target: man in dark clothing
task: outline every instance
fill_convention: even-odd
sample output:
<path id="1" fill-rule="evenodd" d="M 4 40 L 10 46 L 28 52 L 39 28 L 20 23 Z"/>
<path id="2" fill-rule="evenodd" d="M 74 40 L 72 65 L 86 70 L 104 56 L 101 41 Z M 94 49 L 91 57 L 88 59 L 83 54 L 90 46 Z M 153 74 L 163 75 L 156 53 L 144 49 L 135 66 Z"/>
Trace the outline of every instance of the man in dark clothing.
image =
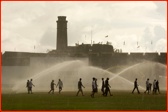
<path id="1" fill-rule="evenodd" d="M 29 95 L 29 80 L 27 80 L 27 84 L 26 85 L 28 92 Z"/>
<path id="2" fill-rule="evenodd" d="M 103 92 L 102 96 L 104 93 L 104 78 L 102 78 L 102 86 L 101 91 Z"/>
<path id="3" fill-rule="evenodd" d="M 98 93 L 98 88 L 96 87 L 98 87 L 97 83 L 97 79 L 95 77 L 95 81 L 96 89 L 96 93 Z"/>
<path id="4" fill-rule="evenodd" d="M 48 93 L 50 94 L 51 91 L 53 91 L 52 94 L 54 94 L 54 85 L 56 85 L 54 82 L 54 80 L 52 80 L 50 87 L 51 85 L 51 89 Z"/>
<path id="5" fill-rule="evenodd" d="M 158 91 L 160 95 L 159 85 L 159 81 L 157 79 L 156 84 L 156 93 Z"/>
<path id="6" fill-rule="evenodd" d="M 109 91 L 110 96 L 112 96 L 112 94 L 110 92 L 109 86 L 111 89 L 111 87 L 108 82 L 109 78 L 107 78 L 105 82 L 105 88 L 106 86 L 105 93 L 102 95 L 107 96 L 107 95 Z"/>
<path id="7" fill-rule="evenodd" d="M 153 95 L 156 94 L 156 80 L 154 80 L 153 85 Z"/>
<path id="8" fill-rule="evenodd" d="M 151 89 L 152 85 L 153 84 L 149 83 L 149 90 L 151 93 Z"/>
<path id="9" fill-rule="evenodd" d="M 85 96 L 83 95 L 82 86 L 85 88 L 82 84 L 81 79 L 82 81 L 81 77 L 78 83 L 78 89 L 79 89 L 76 96 L 78 96 L 78 94 L 81 90 L 82 96 Z"/>
<path id="10" fill-rule="evenodd" d="M 137 89 L 139 95 L 140 93 L 138 89 L 138 85 L 139 86 L 137 83 L 137 77 L 134 82 L 134 88 L 132 92 L 133 94 L 134 92 L 134 90 Z"/>

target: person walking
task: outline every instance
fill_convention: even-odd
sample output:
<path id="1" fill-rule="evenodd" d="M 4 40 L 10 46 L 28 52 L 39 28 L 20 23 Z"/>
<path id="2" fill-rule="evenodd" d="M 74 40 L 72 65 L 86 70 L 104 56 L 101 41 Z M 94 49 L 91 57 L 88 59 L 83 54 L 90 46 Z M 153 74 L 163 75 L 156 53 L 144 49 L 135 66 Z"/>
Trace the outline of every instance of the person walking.
<path id="1" fill-rule="evenodd" d="M 102 86 L 101 91 L 103 92 L 102 96 L 104 93 L 104 78 L 102 78 Z"/>
<path id="2" fill-rule="evenodd" d="M 29 81 L 28 79 L 26 85 L 28 93 L 29 95 Z"/>
<path id="3" fill-rule="evenodd" d="M 63 86 L 63 85 L 62 81 L 59 79 L 58 83 L 56 87 L 56 89 L 59 84 L 59 95 L 62 90 Z"/>
<path id="4" fill-rule="evenodd" d="M 153 84 L 149 83 L 149 87 L 148 88 L 151 93 L 151 89 L 152 85 Z"/>
<path id="5" fill-rule="evenodd" d="M 97 80 L 95 77 L 95 81 L 96 89 L 96 93 L 98 93 L 98 89 Z"/>
<path id="6" fill-rule="evenodd" d="M 153 83 L 153 95 L 156 94 L 156 80 L 154 80 Z"/>
<path id="7" fill-rule="evenodd" d="M 133 94 L 134 92 L 134 90 L 137 89 L 139 95 L 140 93 L 138 89 L 138 85 L 139 86 L 137 83 L 137 77 L 134 82 L 134 88 L 132 92 Z"/>
<path id="8" fill-rule="evenodd" d="M 78 89 L 79 89 L 76 96 L 78 96 L 78 94 L 81 90 L 82 96 L 84 96 L 83 93 L 82 86 L 85 88 L 82 84 L 81 79 L 82 81 L 81 77 L 78 83 Z"/>
<path id="9" fill-rule="evenodd" d="M 160 95 L 159 85 L 159 81 L 157 79 L 156 84 L 156 91 L 157 93 L 157 90 Z"/>
<path id="10" fill-rule="evenodd" d="M 145 93 L 144 91 L 145 95 L 147 90 L 149 95 L 149 77 L 146 82 L 146 90 Z"/>
<path id="11" fill-rule="evenodd" d="M 108 94 L 109 91 L 110 96 L 113 96 L 110 91 L 111 86 L 110 86 L 108 81 L 109 79 L 108 77 L 105 82 L 105 88 L 106 86 L 105 93 L 104 92 L 103 96 L 107 96 Z M 109 87 L 110 87 L 110 88 L 109 89 Z"/>
<path id="12" fill-rule="evenodd" d="M 32 86 L 36 87 L 35 86 L 32 82 L 33 80 L 32 78 L 29 82 L 29 92 L 30 90 L 32 95 L 33 94 L 32 90 Z"/>
<path id="13" fill-rule="evenodd" d="M 48 93 L 50 94 L 51 91 L 53 91 L 52 94 L 54 94 L 54 85 L 57 85 L 53 82 L 55 81 L 53 79 L 50 85 L 51 89 Z"/>
<path id="14" fill-rule="evenodd" d="M 95 82 L 95 78 L 93 78 L 92 85 L 92 92 L 91 97 L 94 98 L 94 94 L 96 93 L 96 87 Z"/>

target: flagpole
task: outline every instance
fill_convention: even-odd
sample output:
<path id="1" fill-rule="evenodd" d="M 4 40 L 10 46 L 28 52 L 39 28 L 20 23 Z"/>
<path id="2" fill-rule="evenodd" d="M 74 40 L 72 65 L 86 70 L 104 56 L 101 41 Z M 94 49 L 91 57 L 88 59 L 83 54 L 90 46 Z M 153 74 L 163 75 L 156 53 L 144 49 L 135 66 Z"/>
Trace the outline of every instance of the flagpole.
<path id="1" fill-rule="evenodd" d="M 122 50 L 124 50 L 124 44 L 123 42 L 123 46 Z"/>
<path id="2" fill-rule="evenodd" d="M 123 52 L 124 50 L 125 42 L 124 40 L 123 47 Z"/>
<path id="3" fill-rule="evenodd" d="M 138 51 L 138 40 L 137 42 L 137 53 Z"/>
<path id="4" fill-rule="evenodd" d="M 151 41 L 152 53 L 153 51 L 153 42 Z"/>
<path id="5" fill-rule="evenodd" d="M 91 47 L 92 45 L 92 29 L 91 31 Z"/>

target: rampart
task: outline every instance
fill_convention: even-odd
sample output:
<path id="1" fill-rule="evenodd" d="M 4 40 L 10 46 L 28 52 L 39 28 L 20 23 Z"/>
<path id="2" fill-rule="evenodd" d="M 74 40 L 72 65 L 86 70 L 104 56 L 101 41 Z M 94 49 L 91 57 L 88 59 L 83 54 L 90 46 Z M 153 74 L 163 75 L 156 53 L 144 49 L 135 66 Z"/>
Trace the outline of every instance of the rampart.
<path id="1" fill-rule="evenodd" d="M 29 66 L 30 64 L 30 58 L 33 57 L 59 57 L 57 58 L 64 57 L 75 57 L 71 59 L 78 58 L 89 58 L 89 63 L 90 65 L 99 67 L 103 68 L 107 68 L 111 66 L 123 65 L 136 63 L 145 60 L 153 61 L 165 64 L 167 64 L 167 53 L 165 52 L 160 53 L 160 55 L 157 53 L 129 53 L 131 54 L 125 53 L 120 53 L 108 52 L 102 51 L 104 52 L 98 52 L 94 51 L 94 52 L 91 51 L 85 54 L 86 53 L 82 53 L 83 54 L 79 55 L 80 53 L 72 53 L 74 54 L 69 53 L 57 54 L 39 53 L 20 52 L 8 52 L 10 51 L 6 52 L 1 56 L 1 66 Z"/>

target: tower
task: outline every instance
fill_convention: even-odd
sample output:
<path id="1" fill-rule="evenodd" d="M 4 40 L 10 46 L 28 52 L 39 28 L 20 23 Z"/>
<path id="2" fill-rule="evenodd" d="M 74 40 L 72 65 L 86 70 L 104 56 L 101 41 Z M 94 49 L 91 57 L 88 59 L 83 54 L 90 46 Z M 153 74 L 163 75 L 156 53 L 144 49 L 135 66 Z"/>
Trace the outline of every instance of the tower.
<path id="1" fill-rule="evenodd" d="M 67 22 L 69 21 L 66 21 L 66 16 L 58 16 L 58 21 L 56 21 L 57 23 L 57 43 L 56 41 L 57 45 L 57 50 L 59 51 L 63 51 L 67 49 Z"/>

